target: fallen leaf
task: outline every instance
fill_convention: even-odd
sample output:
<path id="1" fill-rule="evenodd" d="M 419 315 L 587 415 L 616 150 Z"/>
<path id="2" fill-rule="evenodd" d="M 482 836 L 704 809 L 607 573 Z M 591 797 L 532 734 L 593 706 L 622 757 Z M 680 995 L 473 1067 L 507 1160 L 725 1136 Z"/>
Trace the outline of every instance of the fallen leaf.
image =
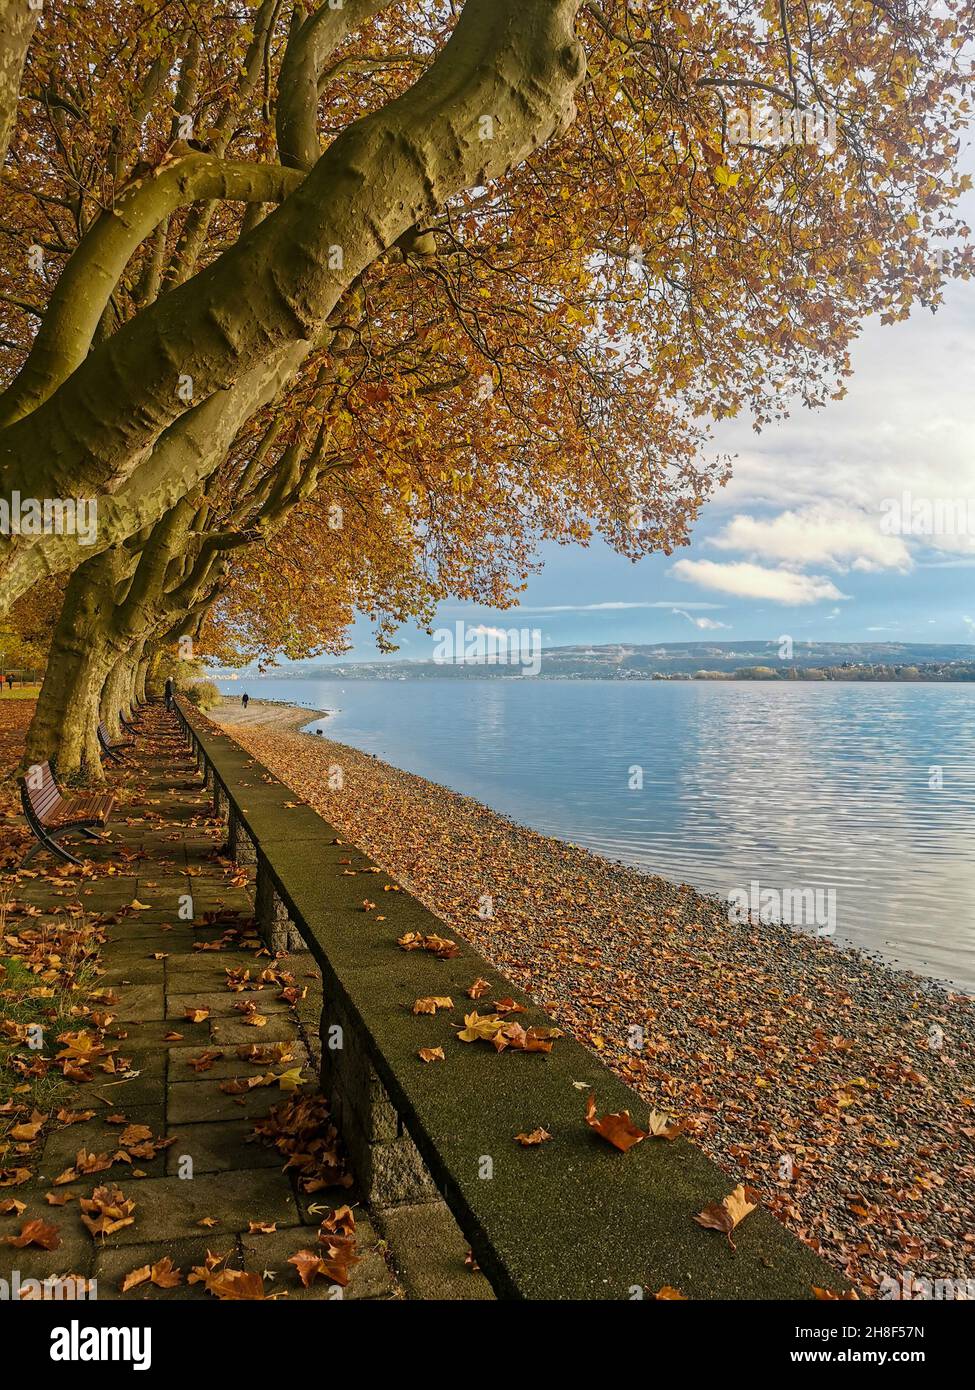
<path id="1" fill-rule="evenodd" d="M 41 1218 L 33 1218 L 23 1224 L 19 1235 L 8 1235 L 0 1238 L 0 1244 L 5 1244 L 15 1248 L 25 1248 L 32 1245 L 51 1251 L 60 1248 L 61 1238 L 58 1230 L 54 1225 L 47 1223 Z"/>
<path id="2" fill-rule="evenodd" d="M 267 1297 L 262 1276 L 255 1272 L 225 1269 L 206 1278 L 205 1285 L 208 1292 L 223 1301 L 263 1300 Z"/>
<path id="3" fill-rule="evenodd" d="M 551 1140 L 553 1136 L 542 1127 L 538 1127 L 529 1133 L 521 1133 L 516 1136 L 516 1141 L 524 1147 L 536 1146 L 546 1141 Z"/>
<path id="4" fill-rule="evenodd" d="M 295 1266 L 303 1286 L 307 1288 L 311 1286 L 317 1276 L 325 1273 L 325 1266 L 321 1256 L 318 1252 L 305 1249 L 297 1252 L 288 1259 L 288 1263 Z"/>
<path id="5" fill-rule="evenodd" d="M 647 1137 L 647 1133 L 639 1128 L 632 1120 L 627 1110 L 602 1116 L 597 1116 L 595 1095 L 591 1093 L 587 1099 L 586 1116 L 586 1123 L 611 1144 L 624 1153 Z"/>
<path id="6" fill-rule="evenodd" d="M 694 1220 L 703 1227 L 720 1231 L 726 1235 L 731 1248 L 735 1249 L 730 1233 L 759 1205 L 760 1198 L 758 1192 L 750 1186 L 739 1184 L 734 1190 L 719 1202 L 711 1203 L 701 1212 L 694 1216 Z"/>
<path id="7" fill-rule="evenodd" d="M 435 1015 L 438 1009 L 450 1009 L 454 1008 L 452 999 L 448 997 L 428 997 L 415 1000 L 412 1010 L 413 1014 L 418 1015 L 424 1014 L 429 1015 Z"/>
<path id="8" fill-rule="evenodd" d="M 169 1288 L 176 1287 L 182 1283 L 183 1277 L 181 1270 L 173 1266 L 171 1258 L 167 1256 L 152 1266 L 151 1273 L 151 1282 L 161 1288 Z"/>
<path id="9" fill-rule="evenodd" d="M 677 1137 L 685 1127 L 686 1121 L 682 1120 L 678 1121 L 672 1115 L 651 1111 L 647 1121 L 648 1137 L 665 1139 L 670 1142 Z"/>
<path id="10" fill-rule="evenodd" d="M 475 1011 L 464 1016 L 464 1028 L 458 1032 L 458 1040 L 468 1043 L 478 1041 L 492 1041 L 495 1036 L 504 1026 L 503 1021 L 494 1014 L 482 1016 Z"/>
<path id="11" fill-rule="evenodd" d="M 25 1122 L 15 1126 L 9 1131 L 9 1137 L 18 1142 L 32 1142 L 36 1139 L 46 1120 L 46 1116 L 35 1109 L 29 1122 Z"/>

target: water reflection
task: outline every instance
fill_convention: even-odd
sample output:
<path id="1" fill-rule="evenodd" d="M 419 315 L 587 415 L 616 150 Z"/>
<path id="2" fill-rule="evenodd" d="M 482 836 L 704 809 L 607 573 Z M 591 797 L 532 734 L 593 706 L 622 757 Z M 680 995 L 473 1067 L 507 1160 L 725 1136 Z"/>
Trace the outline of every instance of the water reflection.
<path id="1" fill-rule="evenodd" d="M 836 888 L 837 937 L 884 953 L 904 965 L 975 987 L 975 848 L 972 837 L 975 785 L 975 686 L 549 682 L 497 678 L 489 681 L 355 682 L 263 682 L 251 692 L 340 710 L 327 726 L 328 734 L 474 797 L 515 819 L 603 854 L 723 894 L 754 879 L 769 887 Z M 633 769 L 642 769 L 642 787 L 633 787 Z"/>

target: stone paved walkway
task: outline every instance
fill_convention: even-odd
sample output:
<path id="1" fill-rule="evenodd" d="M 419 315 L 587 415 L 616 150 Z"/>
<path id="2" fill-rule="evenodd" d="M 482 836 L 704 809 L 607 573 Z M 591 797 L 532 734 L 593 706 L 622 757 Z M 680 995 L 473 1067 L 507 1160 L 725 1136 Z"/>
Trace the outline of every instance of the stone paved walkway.
<path id="1" fill-rule="evenodd" d="M 153 705 L 128 766 L 107 773 L 120 802 L 110 826 L 110 844 L 85 846 L 97 871 L 90 877 L 45 875 L 14 883 L 7 892 L 14 904 L 32 903 L 46 912 L 74 904 L 108 919 L 96 990 L 110 991 L 108 1037 L 131 1062 L 127 1074 L 118 1078 L 96 1071 L 91 1083 L 69 1085 L 62 1103 L 73 1111 L 94 1109 L 94 1118 L 52 1130 L 44 1145 L 37 1178 L 13 1191 L 27 1206 L 23 1220 L 40 1217 L 57 1225 L 63 1242 L 58 1250 L 0 1248 L 0 1276 L 19 1268 L 22 1278 L 72 1273 L 97 1278 L 99 1299 L 120 1297 L 119 1283 L 129 1272 L 167 1257 L 186 1274 L 212 1253 L 230 1252 L 228 1266 L 265 1273 L 266 1294 L 288 1290 L 288 1298 L 334 1298 L 335 1290 L 324 1278 L 305 1291 L 287 1258 L 303 1248 L 314 1248 L 323 1213 L 356 1197 L 342 1186 L 305 1194 L 274 1148 L 253 1140 L 254 1122 L 287 1098 L 276 1085 L 228 1095 L 219 1082 L 285 1068 L 253 1067 L 237 1057 L 239 1045 L 294 1041 L 292 1067 L 301 1064 L 304 1079 L 314 1081 L 321 997 L 318 974 L 308 953 L 296 953 L 279 962 L 305 994 L 294 1007 L 279 997 L 279 986 L 239 994 L 227 988 L 227 970 L 249 970 L 253 978 L 271 961 L 252 931 L 252 872 L 221 855 L 225 828 L 215 819 L 174 717 Z M 355 1208 L 359 1257 L 343 1297 L 384 1300 L 404 1296 L 387 1249 L 360 1206 Z M 52 1181 L 75 1163 L 80 1149 L 96 1154 L 117 1151 L 121 1129 L 106 1118 L 117 1115 L 176 1141 L 151 1159 L 119 1164 L 58 1187 Z M 134 1223 L 103 1239 L 93 1239 L 82 1224 L 77 1200 L 51 1207 L 45 1196 L 87 1197 L 100 1185 L 116 1185 L 136 1203 Z M 207 1298 L 203 1285 L 183 1283 L 170 1291 L 145 1283 L 124 1297 Z M 238 1006 L 255 1002 L 267 1025 L 248 1027 Z M 224 1054 L 199 1074 L 188 1063 L 208 1049 Z M 253 1223 L 276 1223 L 272 1234 L 248 1234 Z M 201 945 L 229 941 L 231 949 L 203 950 Z M 198 1023 L 187 1020 L 187 1010 L 207 1011 Z M 45 855 L 34 864 L 50 871 L 53 860 Z"/>

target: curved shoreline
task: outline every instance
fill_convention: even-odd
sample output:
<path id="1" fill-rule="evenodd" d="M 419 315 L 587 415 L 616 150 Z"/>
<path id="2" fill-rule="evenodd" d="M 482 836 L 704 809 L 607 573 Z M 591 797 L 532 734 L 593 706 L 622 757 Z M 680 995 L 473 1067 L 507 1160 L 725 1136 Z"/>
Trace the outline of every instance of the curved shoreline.
<path id="1" fill-rule="evenodd" d="M 208 711 L 208 717 L 225 727 L 232 729 L 239 725 L 279 731 L 295 731 L 318 718 L 322 719 L 329 718 L 335 712 L 312 707 L 305 708 L 289 702 L 250 698 L 246 710 L 239 701 L 233 702 L 232 697 L 224 696 L 221 704 Z"/>
<path id="2" fill-rule="evenodd" d="M 908 1268 L 916 1277 L 975 1279 L 975 1252 L 970 1236 L 971 1183 L 975 1180 L 975 1000 L 865 954 L 776 925 L 730 924 L 726 903 L 517 825 L 479 803 L 332 740 L 297 733 L 316 713 L 281 705 L 264 719 L 224 718 L 225 705 L 212 716 L 441 917 L 533 996 L 658 1109 L 667 1108 L 692 1121 L 695 1141 L 728 1171 L 760 1188 L 772 1212 L 846 1272 L 868 1295 Z M 330 792 L 328 774 L 339 764 L 345 788 Z"/>

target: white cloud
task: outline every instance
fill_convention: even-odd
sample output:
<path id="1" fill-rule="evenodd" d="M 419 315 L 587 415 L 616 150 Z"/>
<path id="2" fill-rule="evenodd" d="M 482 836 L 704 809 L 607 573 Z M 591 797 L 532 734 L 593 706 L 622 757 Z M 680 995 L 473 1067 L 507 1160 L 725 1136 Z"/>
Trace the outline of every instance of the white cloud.
<path id="1" fill-rule="evenodd" d="M 538 614 L 545 613 L 587 613 L 591 612 L 657 609 L 667 609 L 672 607 L 671 603 L 664 601 L 645 602 L 639 601 L 608 601 L 589 604 L 573 605 L 521 606 L 516 610 L 520 613 Z M 707 610 L 721 609 L 724 605 L 704 601 L 685 604 L 688 609 Z"/>
<path id="2" fill-rule="evenodd" d="M 686 618 L 696 627 L 701 630 L 709 630 L 728 629 L 730 625 L 704 616 L 696 617 L 689 612 L 679 608 L 673 608 L 672 613 L 677 616 L 681 616 Z"/>
<path id="3" fill-rule="evenodd" d="M 716 448 L 734 455 L 732 480 L 711 501 L 710 513 L 747 514 L 763 508 L 809 518 L 832 514 L 846 534 L 848 545 L 816 558 L 817 524 L 809 538 L 796 537 L 800 552 L 788 557 L 796 562 L 856 567 L 857 557 L 885 568 L 905 568 L 894 552 L 870 543 L 858 553 L 853 544 L 875 518 L 879 525 L 884 501 L 906 492 L 932 499 L 975 499 L 975 398 L 959 368 L 975 353 L 975 323 L 969 284 L 949 285 L 944 304 L 935 316 L 916 309 L 908 322 L 888 326 L 869 320 L 853 349 L 854 372 L 845 398 L 813 412 L 797 406 L 790 418 L 769 426 L 756 438 L 746 417 L 720 423 L 715 433 Z M 915 561 L 975 555 L 974 536 L 905 536 L 905 545 Z M 770 548 L 784 539 L 791 522 L 763 537 Z M 774 549 L 756 545 L 754 553 L 782 559 Z"/>
<path id="4" fill-rule="evenodd" d="M 879 528 L 879 519 L 852 507 L 828 506 L 811 506 L 799 509 L 790 509 L 767 519 L 745 514 L 737 514 L 710 543 L 720 549 L 746 552 L 752 556 L 797 565 L 824 565 L 841 570 L 851 569 L 872 572 L 890 569 L 905 571 L 912 567 L 910 552 L 902 536 L 883 534 Z"/>
<path id="5" fill-rule="evenodd" d="M 693 561 L 682 558 L 672 568 L 671 573 L 680 579 L 742 598 L 754 598 L 792 605 L 804 605 L 826 599 L 837 600 L 846 597 L 827 577 L 801 574 L 783 569 L 770 569 L 744 562 L 726 564 L 709 561 Z"/>

